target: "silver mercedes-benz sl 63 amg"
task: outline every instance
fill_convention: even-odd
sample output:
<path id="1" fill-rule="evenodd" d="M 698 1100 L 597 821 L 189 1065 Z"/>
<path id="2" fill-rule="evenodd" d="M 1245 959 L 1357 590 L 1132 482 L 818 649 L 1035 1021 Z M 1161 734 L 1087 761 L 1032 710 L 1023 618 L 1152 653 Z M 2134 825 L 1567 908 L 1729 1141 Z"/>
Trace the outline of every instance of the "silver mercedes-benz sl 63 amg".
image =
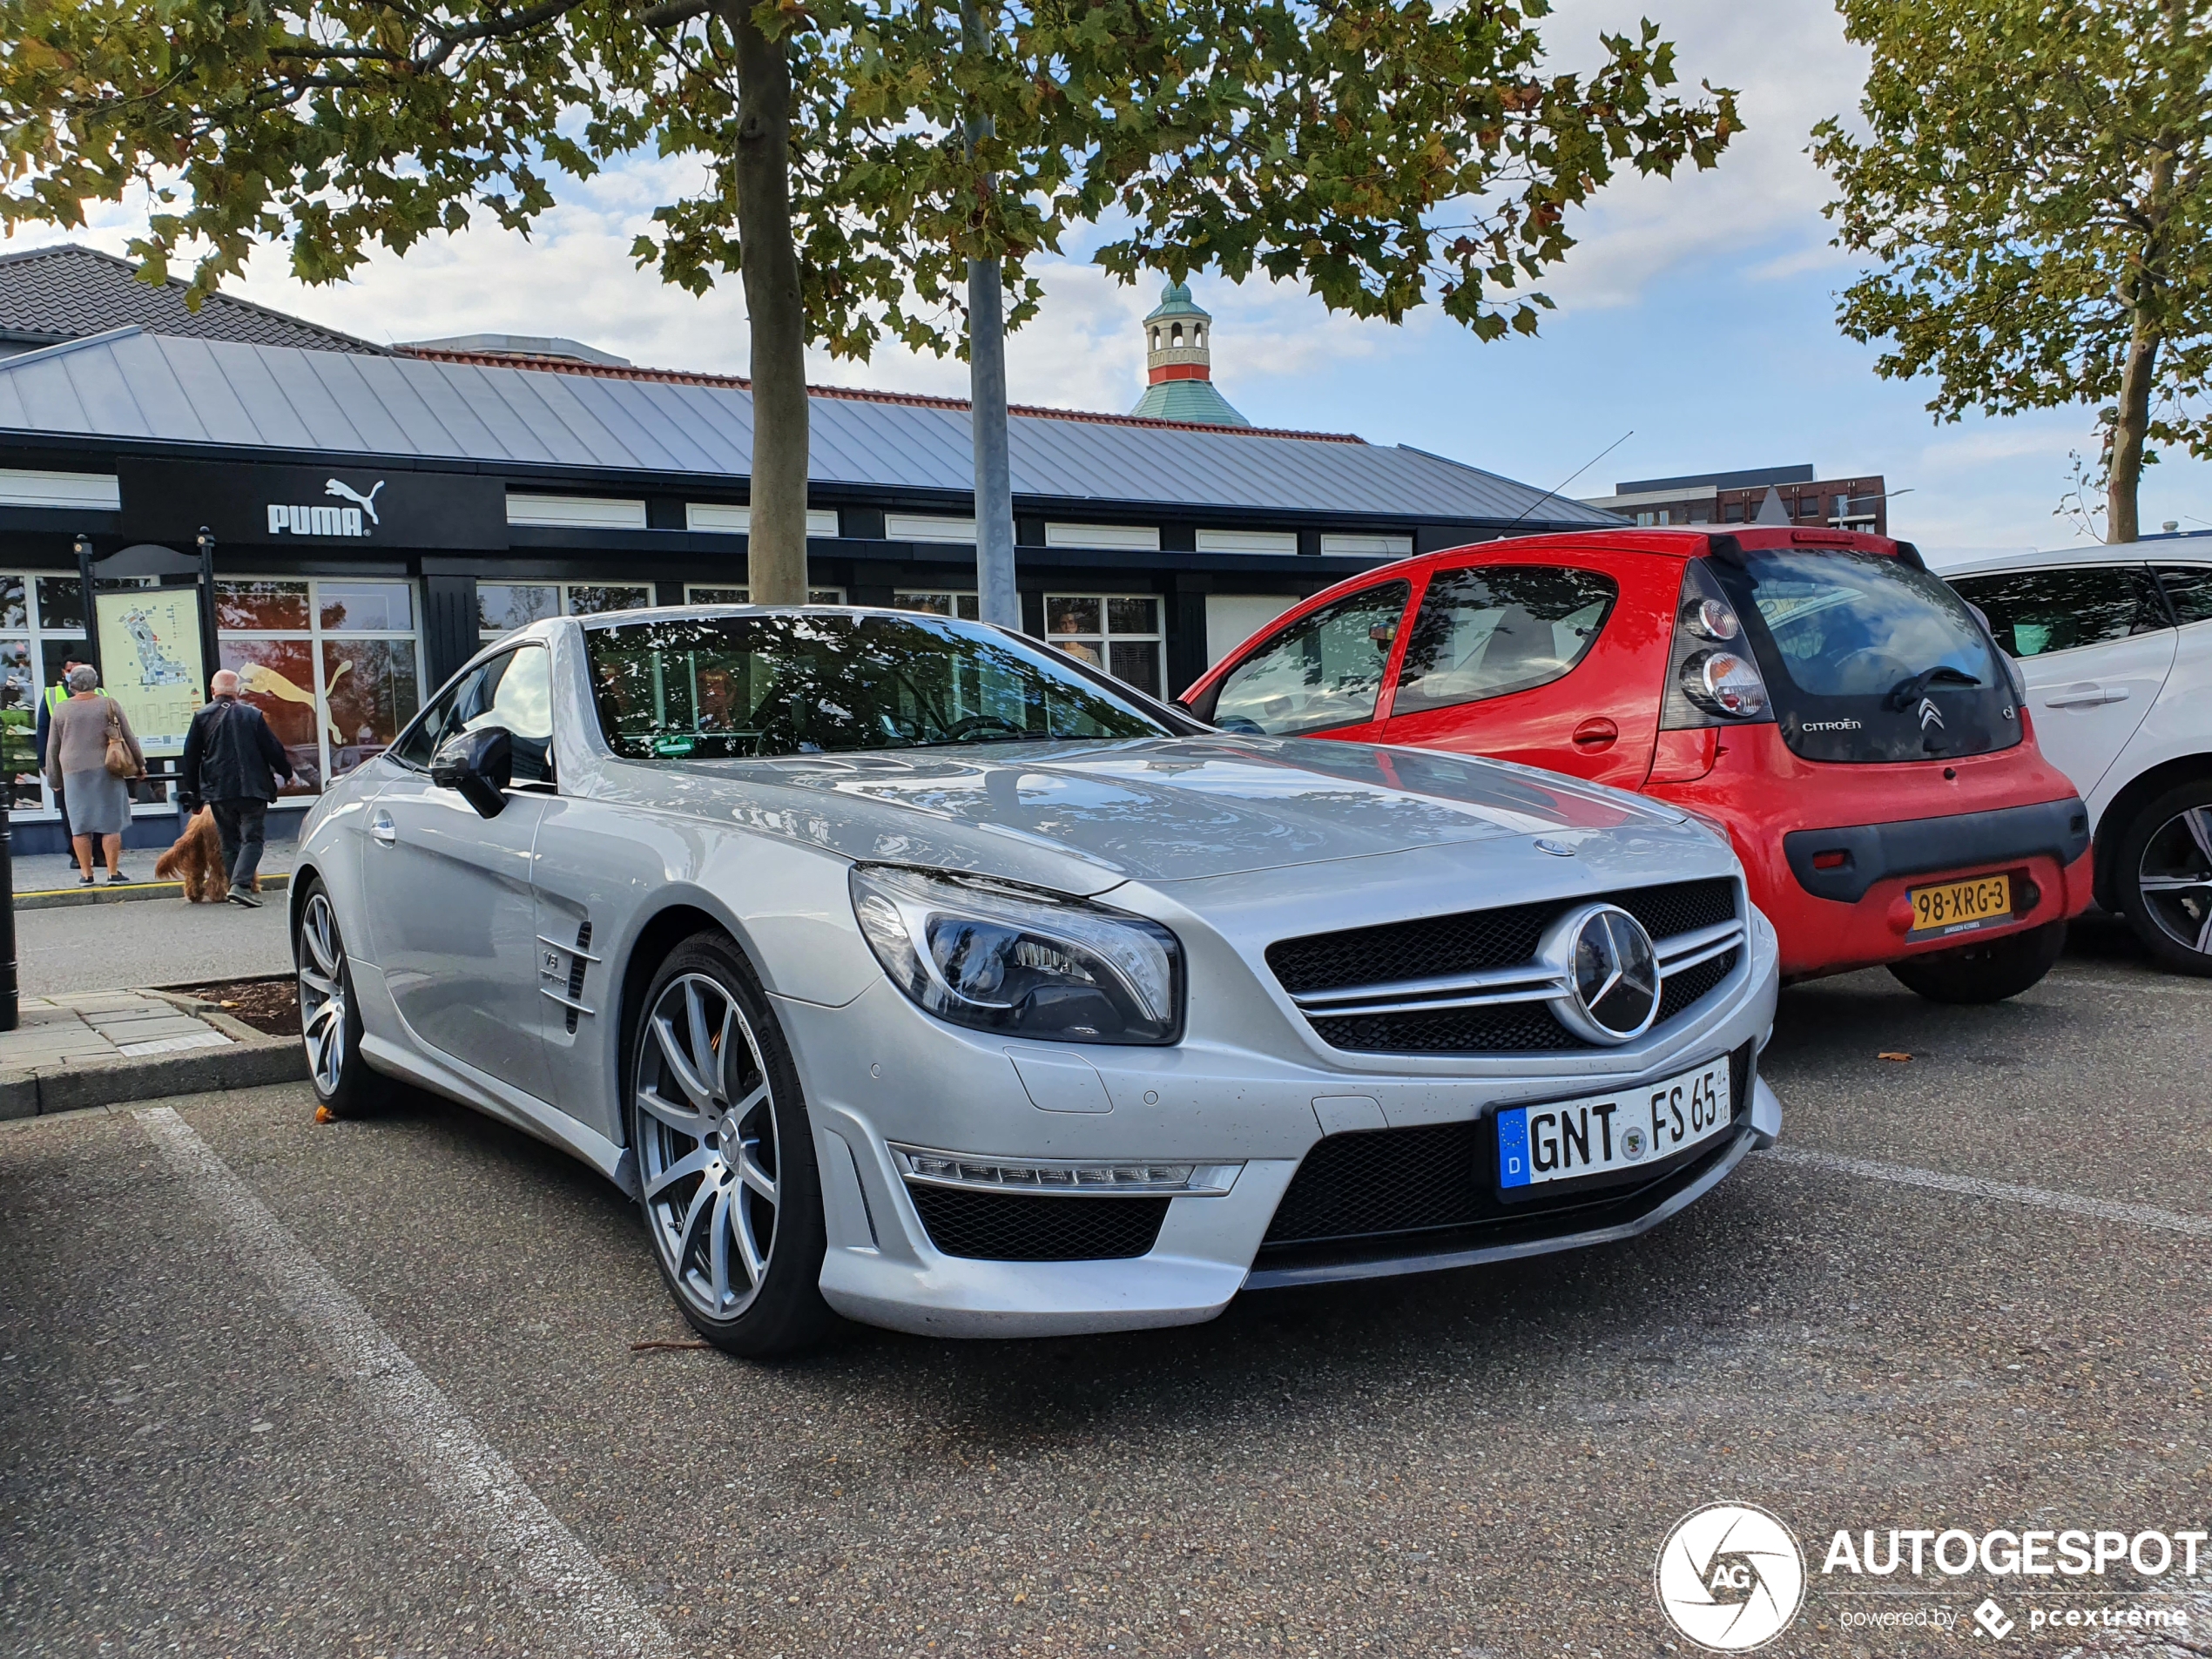
<path id="1" fill-rule="evenodd" d="M 1779 1104 L 1756 1071 L 1777 1001 L 1777 942 L 1722 838 L 1664 805 L 1525 768 L 1428 752 L 1216 732 L 1039 643 L 972 623 L 858 609 L 710 607 L 546 620 L 488 646 L 383 752 L 330 789 L 306 823 L 289 904 L 306 1042 L 318 1097 L 341 1117 L 369 1111 L 389 1078 L 431 1089 L 569 1150 L 628 1192 L 682 1312 L 711 1342 L 756 1356 L 803 1346 L 837 1315 L 955 1337 L 1086 1332 L 1207 1320 L 1239 1291 L 1495 1262 L 1634 1236 L 1693 1203 L 1779 1130 Z"/>

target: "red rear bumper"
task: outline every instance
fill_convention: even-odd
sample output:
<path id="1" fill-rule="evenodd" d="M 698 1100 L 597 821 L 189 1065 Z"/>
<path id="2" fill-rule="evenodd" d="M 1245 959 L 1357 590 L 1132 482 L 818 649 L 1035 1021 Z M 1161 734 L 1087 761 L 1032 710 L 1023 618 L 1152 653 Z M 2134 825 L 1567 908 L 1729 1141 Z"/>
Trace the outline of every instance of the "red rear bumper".
<path id="1" fill-rule="evenodd" d="M 1730 730 L 1710 772 L 1694 780 L 1649 784 L 1645 792 L 1724 822 L 1746 872 L 1751 897 L 1777 928 L 1784 977 L 1797 979 L 1878 965 L 1963 943 L 1959 935 L 1908 940 L 1913 915 L 1906 892 L 1953 880 L 2004 873 L 2012 876 L 2015 907 L 2009 919 L 1967 935 L 1984 940 L 2076 915 L 2090 902 L 2092 874 L 2086 813 L 2067 780 L 2028 742 L 2002 752 L 1949 762 L 1848 765 L 1804 762 L 1790 752 L 1772 725 Z"/>

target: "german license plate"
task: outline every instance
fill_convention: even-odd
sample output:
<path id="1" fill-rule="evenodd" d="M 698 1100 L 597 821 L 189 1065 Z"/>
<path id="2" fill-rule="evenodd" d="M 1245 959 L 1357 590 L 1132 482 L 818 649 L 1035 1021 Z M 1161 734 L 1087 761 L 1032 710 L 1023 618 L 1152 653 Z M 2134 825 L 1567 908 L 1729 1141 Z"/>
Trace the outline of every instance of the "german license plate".
<path id="1" fill-rule="evenodd" d="M 2000 874 L 1907 890 L 1912 910 L 1912 924 L 1907 937 L 1922 938 L 1971 931 L 1995 921 L 2010 921 L 2013 907 L 2010 877 Z"/>
<path id="2" fill-rule="evenodd" d="M 1717 1136 L 1729 1127 L 1733 1111 L 1730 1062 L 1724 1055 L 1660 1082 L 1604 1095 L 1502 1110 L 1497 1114 L 1500 1186 L 1508 1190 L 1622 1170 L 1668 1158 Z"/>

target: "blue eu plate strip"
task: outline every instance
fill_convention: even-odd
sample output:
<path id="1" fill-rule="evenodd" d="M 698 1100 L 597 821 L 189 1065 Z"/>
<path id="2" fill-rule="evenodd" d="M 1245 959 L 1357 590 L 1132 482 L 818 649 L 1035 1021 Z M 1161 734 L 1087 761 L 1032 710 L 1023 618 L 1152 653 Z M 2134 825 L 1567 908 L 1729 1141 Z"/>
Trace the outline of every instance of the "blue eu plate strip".
<path id="1" fill-rule="evenodd" d="M 1530 1177 L 1526 1108 L 1501 1111 L 1497 1116 L 1500 1184 L 1506 1189 L 1528 1185 Z"/>

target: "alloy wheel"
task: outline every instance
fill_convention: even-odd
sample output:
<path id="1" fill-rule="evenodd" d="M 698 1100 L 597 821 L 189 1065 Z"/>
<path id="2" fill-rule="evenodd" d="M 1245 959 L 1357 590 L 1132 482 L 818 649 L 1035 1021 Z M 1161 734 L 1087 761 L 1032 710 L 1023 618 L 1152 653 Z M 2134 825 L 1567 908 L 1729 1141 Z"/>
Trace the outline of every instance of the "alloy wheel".
<path id="1" fill-rule="evenodd" d="M 2153 833 L 2145 844 L 2137 878 L 2145 908 L 2161 930 L 2185 949 L 2202 954 L 2212 954 L 2212 806 L 2195 806 L 2180 812 Z"/>
<path id="2" fill-rule="evenodd" d="M 711 976 L 692 972 L 674 979 L 663 989 L 641 1028 L 635 1080 L 639 1163 L 651 1233 L 679 1294 L 706 1318 L 725 1321 L 745 1311 L 760 1291 L 775 1244 L 780 1186 L 773 1093 L 752 1025 L 727 989 Z"/>
<path id="3" fill-rule="evenodd" d="M 309 897 L 300 919 L 298 957 L 299 995 L 304 1041 L 314 1081 L 320 1094 L 328 1097 L 338 1093 L 346 1066 L 347 1016 L 346 959 L 342 939 L 327 894 L 318 890 Z"/>

